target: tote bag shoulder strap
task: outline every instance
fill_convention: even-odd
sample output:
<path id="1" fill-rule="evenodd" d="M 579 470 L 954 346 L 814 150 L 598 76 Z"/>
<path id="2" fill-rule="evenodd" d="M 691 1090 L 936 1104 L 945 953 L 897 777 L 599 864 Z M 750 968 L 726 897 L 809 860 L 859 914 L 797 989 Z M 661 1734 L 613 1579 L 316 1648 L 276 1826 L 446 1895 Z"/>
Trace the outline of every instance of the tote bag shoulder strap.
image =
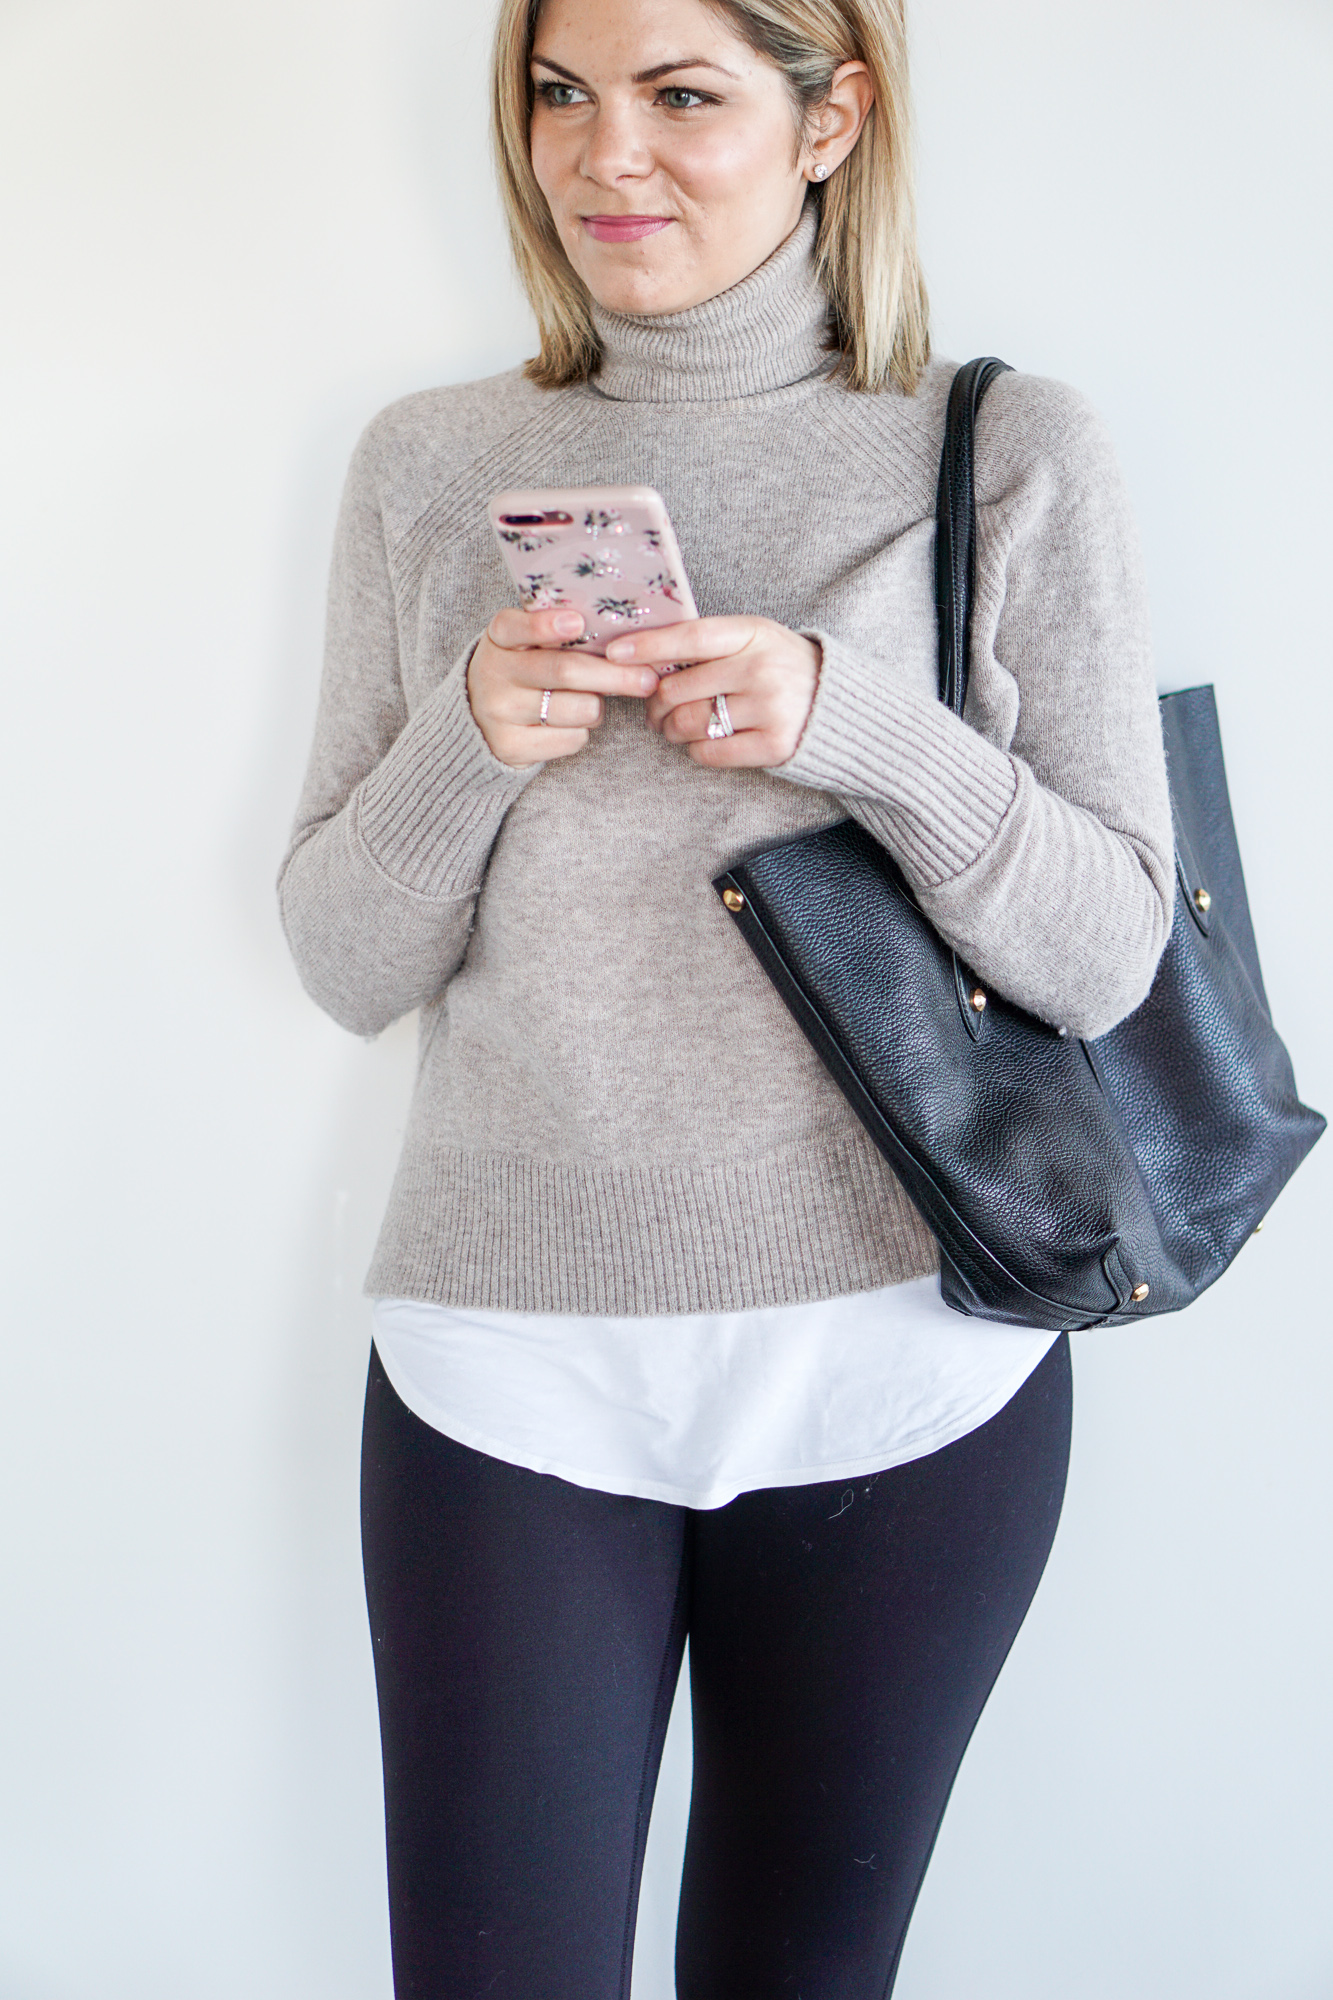
<path id="1" fill-rule="evenodd" d="M 994 357 L 981 357 L 966 364 L 956 373 L 949 394 L 938 485 L 935 578 L 939 655 L 939 698 L 961 718 L 967 693 L 976 532 L 974 477 L 975 420 L 980 403 L 996 378 L 1009 370 L 1009 365 Z"/>

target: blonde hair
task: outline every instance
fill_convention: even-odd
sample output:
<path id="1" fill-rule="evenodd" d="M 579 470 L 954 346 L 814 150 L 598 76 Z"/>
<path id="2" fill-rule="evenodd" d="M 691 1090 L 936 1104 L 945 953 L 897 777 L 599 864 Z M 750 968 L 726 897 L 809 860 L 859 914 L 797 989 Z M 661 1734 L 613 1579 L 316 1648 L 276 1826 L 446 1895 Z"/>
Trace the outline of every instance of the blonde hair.
<path id="1" fill-rule="evenodd" d="M 907 47 L 903 0 L 705 0 L 728 18 L 752 48 L 784 72 L 802 127 L 827 97 L 836 67 L 849 60 L 866 64 L 876 100 L 849 157 L 809 196 L 819 207 L 816 259 L 848 388 L 914 392 L 930 355 L 927 297 L 917 251 Z M 531 165 L 529 131 L 532 111 L 531 56 L 540 0 L 501 0 L 492 71 L 492 130 L 500 184 L 515 260 L 540 328 L 541 353 L 525 366 L 531 380 L 554 388 L 589 378 L 601 361 L 589 294 L 569 263 Z"/>

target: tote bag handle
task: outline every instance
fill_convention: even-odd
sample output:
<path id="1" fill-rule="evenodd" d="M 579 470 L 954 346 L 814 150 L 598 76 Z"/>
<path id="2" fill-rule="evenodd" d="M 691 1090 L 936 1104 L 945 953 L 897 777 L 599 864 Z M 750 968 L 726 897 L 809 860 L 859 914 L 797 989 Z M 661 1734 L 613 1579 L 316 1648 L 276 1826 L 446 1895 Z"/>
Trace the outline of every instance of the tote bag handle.
<path id="1" fill-rule="evenodd" d="M 936 518 L 935 585 L 939 647 L 939 699 L 961 718 L 967 694 L 972 601 L 975 576 L 976 516 L 974 486 L 974 438 L 976 415 L 981 401 L 999 375 L 1011 371 L 1008 364 L 994 357 L 981 357 L 966 364 L 956 373 L 948 399 L 944 444 L 941 456 Z"/>

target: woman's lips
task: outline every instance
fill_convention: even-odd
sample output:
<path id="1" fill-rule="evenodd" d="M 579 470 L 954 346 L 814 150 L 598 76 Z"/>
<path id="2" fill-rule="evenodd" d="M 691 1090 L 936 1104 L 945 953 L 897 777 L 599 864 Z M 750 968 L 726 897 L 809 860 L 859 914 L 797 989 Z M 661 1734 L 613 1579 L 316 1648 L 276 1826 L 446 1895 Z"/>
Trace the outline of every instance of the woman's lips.
<path id="1" fill-rule="evenodd" d="M 585 229 L 597 240 L 607 242 L 623 242 L 634 241 L 652 235 L 669 226 L 674 218 L 661 216 L 635 215 L 590 215 L 581 217 Z"/>

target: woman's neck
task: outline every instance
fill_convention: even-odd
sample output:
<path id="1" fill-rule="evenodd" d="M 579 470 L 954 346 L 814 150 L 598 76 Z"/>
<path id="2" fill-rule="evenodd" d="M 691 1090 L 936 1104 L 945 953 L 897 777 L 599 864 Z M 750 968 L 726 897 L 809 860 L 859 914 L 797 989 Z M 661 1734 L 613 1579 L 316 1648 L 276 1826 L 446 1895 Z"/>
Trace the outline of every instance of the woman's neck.
<path id="1" fill-rule="evenodd" d="M 805 210 L 795 230 L 756 271 L 728 290 L 680 313 L 656 316 L 620 315 L 594 306 L 594 321 L 604 357 L 592 387 L 613 400 L 651 402 L 704 402 L 735 399 L 775 390 L 827 371 L 833 355 L 827 297 L 816 275 L 813 254 L 818 219 L 812 206 Z"/>

